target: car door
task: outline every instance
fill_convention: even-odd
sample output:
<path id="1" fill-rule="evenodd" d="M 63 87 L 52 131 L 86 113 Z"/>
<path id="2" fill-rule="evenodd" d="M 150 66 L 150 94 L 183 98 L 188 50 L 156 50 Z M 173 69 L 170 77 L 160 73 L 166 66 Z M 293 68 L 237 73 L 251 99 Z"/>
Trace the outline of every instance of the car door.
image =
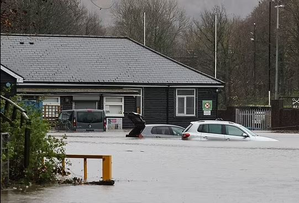
<path id="1" fill-rule="evenodd" d="M 225 125 L 225 139 L 229 141 L 246 141 L 250 140 L 250 137 L 246 138 L 247 137 L 244 137 L 245 132 L 238 127 L 237 126 L 229 125 Z"/>
<path id="2" fill-rule="evenodd" d="M 200 132 L 200 135 L 199 135 L 201 139 L 209 140 L 214 141 L 224 141 L 225 139 L 223 125 L 219 124 L 201 124 L 198 129 L 198 132 Z"/>

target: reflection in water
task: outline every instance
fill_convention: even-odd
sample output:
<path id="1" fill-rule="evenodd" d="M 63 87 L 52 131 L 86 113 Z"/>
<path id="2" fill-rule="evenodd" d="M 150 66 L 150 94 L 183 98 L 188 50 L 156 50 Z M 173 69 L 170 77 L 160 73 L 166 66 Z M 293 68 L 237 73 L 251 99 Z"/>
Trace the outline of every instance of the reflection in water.
<path id="1" fill-rule="evenodd" d="M 85 138 L 83 133 L 68 138 L 67 154 L 111 154 L 113 158 L 113 177 L 116 181 L 114 186 L 81 185 L 77 186 L 67 185 L 58 185 L 42 188 L 36 188 L 28 192 L 10 191 L 3 191 L 1 195 L 2 202 L 19 203 L 84 203 L 103 202 L 112 203 L 163 202 L 167 203 L 196 202 L 243 202 L 279 202 L 297 203 L 299 198 L 299 178 L 298 174 L 299 162 L 299 135 L 281 134 L 282 135 L 270 134 L 261 135 L 272 137 L 279 140 L 279 142 L 235 142 L 183 141 L 179 139 L 137 139 L 125 138 L 126 133 L 111 132 L 99 134 L 89 134 Z M 88 160 L 88 181 L 95 181 L 101 179 L 101 160 Z M 70 167 L 72 176 L 83 177 L 83 160 L 71 159 L 72 164 Z"/>

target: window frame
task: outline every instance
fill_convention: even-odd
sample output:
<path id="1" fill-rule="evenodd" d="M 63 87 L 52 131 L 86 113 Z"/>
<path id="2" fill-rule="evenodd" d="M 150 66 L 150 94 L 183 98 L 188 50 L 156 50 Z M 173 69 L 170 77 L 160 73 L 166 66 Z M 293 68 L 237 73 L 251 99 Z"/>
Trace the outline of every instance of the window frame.
<path id="1" fill-rule="evenodd" d="M 60 107 L 60 97 L 46 97 L 41 101 L 43 102 L 43 106 L 46 105 L 59 105 Z M 47 99 L 57 99 L 57 102 L 50 102 L 44 101 Z"/>
<path id="2" fill-rule="evenodd" d="M 176 89 L 176 116 L 192 117 L 196 116 L 196 89 L 192 89 L 188 88 L 190 89 L 181 88 L 183 89 L 179 88 L 181 89 Z M 193 114 L 187 114 L 187 97 L 192 97 L 191 95 L 178 95 L 178 91 L 180 91 L 181 90 L 191 90 L 193 91 L 193 100 L 194 104 L 193 107 Z M 184 113 L 178 113 L 178 102 L 179 98 L 184 98 Z"/>
<path id="3" fill-rule="evenodd" d="M 109 96 L 105 97 L 104 98 L 104 110 L 107 117 L 112 117 L 110 116 L 114 117 L 112 116 L 117 117 L 124 117 L 124 97 L 116 97 Z M 122 113 L 120 114 L 115 114 L 107 113 L 106 106 L 121 106 L 122 110 L 121 108 Z M 121 102 L 107 102 L 106 99 L 109 98 L 107 99 L 111 98 L 115 98 L 120 99 L 123 101 Z"/>

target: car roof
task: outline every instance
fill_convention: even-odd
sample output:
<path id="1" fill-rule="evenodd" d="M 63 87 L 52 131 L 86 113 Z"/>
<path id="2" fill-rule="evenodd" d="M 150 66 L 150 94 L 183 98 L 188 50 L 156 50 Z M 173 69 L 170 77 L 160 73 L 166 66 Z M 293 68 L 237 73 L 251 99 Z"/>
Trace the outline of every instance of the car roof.
<path id="1" fill-rule="evenodd" d="M 165 126 L 173 127 L 177 127 L 184 128 L 184 127 L 176 125 L 168 124 L 146 124 L 146 126 L 151 127 Z"/>
<path id="2" fill-rule="evenodd" d="M 199 123 L 214 124 L 231 124 L 238 125 L 238 124 L 231 121 L 216 120 L 197 120 L 199 121 L 195 121 L 191 122 L 192 124 Z"/>

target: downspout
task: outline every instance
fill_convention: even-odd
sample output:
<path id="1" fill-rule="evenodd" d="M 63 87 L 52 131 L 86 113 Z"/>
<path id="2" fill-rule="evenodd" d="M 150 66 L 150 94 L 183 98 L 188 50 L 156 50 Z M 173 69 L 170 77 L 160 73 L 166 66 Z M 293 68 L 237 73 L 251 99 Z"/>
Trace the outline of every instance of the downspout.
<path id="1" fill-rule="evenodd" d="M 216 120 L 218 117 L 218 100 L 219 90 L 217 87 L 216 92 L 216 110 L 215 108 L 216 112 Z"/>
<path id="2" fill-rule="evenodd" d="M 169 124 L 169 95 L 170 87 L 169 84 L 167 88 L 166 101 L 167 101 L 166 106 L 166 123 Z"/>

